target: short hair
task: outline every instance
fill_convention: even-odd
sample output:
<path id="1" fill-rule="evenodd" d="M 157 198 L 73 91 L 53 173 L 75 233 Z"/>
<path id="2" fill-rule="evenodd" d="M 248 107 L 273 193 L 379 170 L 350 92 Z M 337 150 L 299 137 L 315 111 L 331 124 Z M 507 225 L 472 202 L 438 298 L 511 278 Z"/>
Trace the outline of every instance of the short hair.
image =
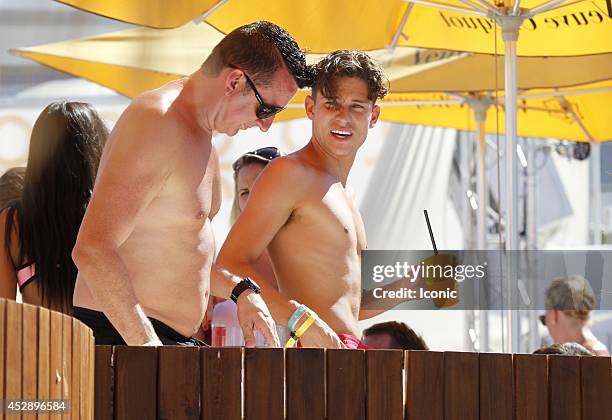
<path id="1" fill-rule="evenodd" d="M 346 77 L 352 77 L 361 79 L 368 85 L 368 99 L 374 102 L 378 99 L 382 99 L 388 92 L 388 81 L 381 67 L 365 52 L 353 50 L 338 50 L 328 55 L 312 66 L 312 71 L 314 75 L 312 90 L 314 98 L 319 92 L 325 97 L 333 99 L 336 95 L 337 83 L 338 79 Z"/>
<path id="2" fill-rule="evenodd" d="M 404 323 L 393 321 L 375 324 L 363 331 L 363 336 L 368 336 L 382 334 L 387 334 L 391 336 L 392 340 L 392 348 L 407 350 L 430 350 L 422 337 Z"/>
<path id="3" fill-rule="evenodd" d="M 261 160 L 254 156 L 246 156 L 242 165 L 238 170 L 233 172 L 234 186 L 234 197 L 231 210 L 230 219 L 232 226 L 236 221 L 241 213 L 239 205 L 238 177 L 239 172 L 244 168 L 250 165 L 259 165 L 263 167 L 267 166 L 270 161 Z"/>
<path id="4" fill-rule="evenodd" d="M 300 88 L 311 86 L 312 78 L 309 68 L 306 64 L 304 51 L 300 49 L 297 43 L 289 33 L 280 27 L 270 22 L 264 21 L 259 21 L 236 28 L 225 36 L 214 48 L 202 65 L 203 71 L 216 76 L 224 69 L 231 65 L 244 70 L 255 81 L 265 86 L 269 86 L 274 75 L 284 64 Z"/>
<path id="5" fill-rule="evenodd" d="M 544 347 L 534 351 L 533 354 L 544 354 L 559 355 L 582 356 L 594 356 L 594 354 L 586 348 L 578 343 L 573 342 L 569 342 L 560 344 L 559 343 Z"/>
<path id="6" fill-rule="evenodd" d="M 14 167 L 7 170 L 0 178 L 0 210 L 1 210 L 20 198 L 24 185 L 25 167 Z"/>
<path id="7" fill-rule="evenodd" d="M 546 291 L 546 296 L 545 305 L 546 309 L 555 309 L 563 311 L 566 315 L 586 322 L 589 318 L 590 312 L 595 306 L 596 301 L 593 290 L 587 280 L 583 277 L 579 275 L 571 275 L 564 277 L 560 277 L 553 280 Z"/>

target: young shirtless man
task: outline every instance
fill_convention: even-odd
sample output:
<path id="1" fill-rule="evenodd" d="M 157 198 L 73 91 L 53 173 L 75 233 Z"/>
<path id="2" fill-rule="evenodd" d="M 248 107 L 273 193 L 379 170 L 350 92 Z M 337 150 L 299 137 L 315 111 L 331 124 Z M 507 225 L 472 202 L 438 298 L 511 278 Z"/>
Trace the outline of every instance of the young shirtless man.
<path id="1" fill-rule="evenodd" d="M 241 275 L 247 275 L 257 280 L 262 278 L 253 265 L 264 250 L 268 249 L 278 281 L 280 293 L 260 281 L 264 297 L 276 322 L 286 326 L 301 302 L 319 316 L 300 338 L 302 346 L 337 348 L 343 347 L 356 348 L 362 345 L 357 338 L 361 335 L 358 325 L 361 295 L 360 253 L 366 246 L 365 231 L 362 220 L 346 182 L 358 150 L 365 140 L 369 130 L 378 120 L 380 109 L 376 101 L 387 93 L 384 75 L 364 52 L 338 51 L 329 55 L 316 65 L 312 96 L 308 96 L 305 104 L 307 115 L 312 121 L 312 137 L 306 146 L 293 154 L 273 160 L 259 177 L 250 195 L 245 209 L 234 225 L 218 257 L 219 265 Z"/>
<path id="2" fill-rule="evenodd" d="M 276 115 L 289 101 L 299 88 L 309 84 L 305 56 L 291 36 L 281 28 L 268 22 L 257 22 L 235 29 L 218 44 L 199 70 L 187 77 L 170 83 L 137 97 L 119 119 L 105 147 L 93 195 L 82 224 L 73 256 L 79 270 L 74 297 L 75 315 L 92 327 L 98 344 L 160 345 L 165 344 L 194 344 L 190 338 L 200 326 L 210 294 L 228 299 L 233 291 L 238 305 L 238 314 L 248 347 L 254 345 L 253 329 L 261 330 L 269 345 L 278 344 L 274 323 L 258 291 L 246 281 L 216 268 L 213 263 L 214 242 L 210 222 L 219 209 L 221 198 L 219 163 L 211 139 L 214 131 L 234 136 L 239 130 L 257 126 L 265 133 Z"/>

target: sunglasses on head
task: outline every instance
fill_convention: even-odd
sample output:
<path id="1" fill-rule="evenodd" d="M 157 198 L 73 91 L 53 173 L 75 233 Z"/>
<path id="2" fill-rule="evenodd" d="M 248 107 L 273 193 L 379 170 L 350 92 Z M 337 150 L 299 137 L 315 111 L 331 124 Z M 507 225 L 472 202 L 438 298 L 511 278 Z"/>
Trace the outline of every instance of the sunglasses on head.
<path id="1" fill-rule="evenodd" d="M 251 78 L 247 75 L 245 71 L 236 66 L 229 64 L 228 67 L 238 69 L 242 71 L 245 77 L 247 82 L 253 91 L 256 98 L 259 104 L 256 113 L 257 118 L 263 120 L 271 117 L 275 115 L 284 109 L 284 107 L 282 107 L 265 103 L 263 99 L 257 90 L 254 83 Z"/>
<path id="2" fill-rule="evenodd" d="M 264 147 L 254 151 L 246 153 L 239 158 L 233 163 L 232 167 L 235 172 L 239 171 L 240 169 L 248 158 L 253 158 L 261 161 L 266 164 L 277 157 L 281 156 L 281 153 L 279 149 L 275 147 Z"/>

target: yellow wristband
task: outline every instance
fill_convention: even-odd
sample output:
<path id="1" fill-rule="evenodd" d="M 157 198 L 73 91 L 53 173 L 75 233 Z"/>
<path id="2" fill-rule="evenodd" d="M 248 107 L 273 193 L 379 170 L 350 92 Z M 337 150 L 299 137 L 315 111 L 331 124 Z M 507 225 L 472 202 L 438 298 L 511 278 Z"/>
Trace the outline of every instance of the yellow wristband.
<path id="1" fill-rule="evenodd" d="M 298 340 L 314 322 L 317 319 L 308 312 L 308 317 L 304 322 L 298 329 L 298 330 L 294 332 L 287 342 L 284 348 L 289 348 L 294 347 Z"/>

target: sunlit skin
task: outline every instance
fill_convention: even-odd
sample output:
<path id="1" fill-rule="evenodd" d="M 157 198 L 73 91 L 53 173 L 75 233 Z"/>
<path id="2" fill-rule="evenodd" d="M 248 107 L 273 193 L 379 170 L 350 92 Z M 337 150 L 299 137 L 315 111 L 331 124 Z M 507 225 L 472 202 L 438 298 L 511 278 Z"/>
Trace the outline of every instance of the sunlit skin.
<path id="1" fill-rule="evenodd" d="M 560 343 L 574 342 L 583 346 L 598 356 L 608 356 L 609 352 L 603 343 L 600 342 L 592 332 L 587 322 L 567 315 L 562 310 L 551 309 L 546 311 L 545 318 L 546 322 L 546 326 L 555 343 Z"/>
<path id="2" fill-rule="evenodd" d="M 300 341 L 304 346 L 336 348 L 343 347 L 336 334 L 343 333 L 360 337 L 358 323 L 361 294 L 360 253 L 366 246 L 365 230 L 351 192 L 346 188 L 346 181 L 357 152 L 365 140 L 369 129 L 376 123 L 380 110 L 368 97 L 366 82 L 356 78 L 341 78 L 337 80 L 336 98 L 326 98 L 319 93 L 315 98 L 308 96 L 304 107 L 313 127 L 311 140 L 304 148 L 288 156 L 275 159 L 258 178 L 250 195 L 246 208 L 232 229 L 219 254 L 219 263 L 238 273 L 262 279 L 253 264 L 267 247 L 273 263 L 281 293 L 262 285 L 264 297 L 277 323 L 285 326 L 299 301 L 315 311 L 322 320 L 309 329 Z"/>
<path id="3" fill-rule="evenodd" d="M 259 120 L 254 113 L 259 105 L 241 69 L 226 68 L 219 75 L 207 75 L 201 69 L 189 76 L 137 97 L 119 119 L 105 147 L 92 199 L 84 219 L 73 256 L 79 270 L 74 299 L 74 305 L 104 312 L 129 345 L 159 345 L 160 341 L 146 316 L 157 318 L 185 336 L 191 336 L 201 324 L 210 294 L 227 299 L 239 278 L 221 272 L 213 264 L 214 243 L 211 222 L 221 203 L 221 191 L 219 162 L 211 140 L 213 131 L 233 135 L 241 129 L 257 126 L 263 132 L 267 131 L 274 119 Z M 278 344 L 275 328 L 261 297 L 247 290 L 238 301 L 238 313 L 248 346 L 253 344 L 252 327 L 261 331 L 269 344 Z M 282 67 L 273 76 L 269 86 L 256 86 L 267 103 L 285 106 L 297 91 L 297 85 L 287 69 Z"/>

